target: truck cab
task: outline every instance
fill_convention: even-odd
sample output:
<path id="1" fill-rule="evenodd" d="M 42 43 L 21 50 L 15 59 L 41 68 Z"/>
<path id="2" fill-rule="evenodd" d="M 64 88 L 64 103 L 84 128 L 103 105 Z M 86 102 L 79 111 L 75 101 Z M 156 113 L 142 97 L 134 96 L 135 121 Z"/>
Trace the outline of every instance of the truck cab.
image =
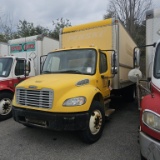
<path id="1" fill-rule="evenodd" d="M 158 42 L 150 45 L 142 46 L 142 48 L 145 47 L 155 47 L 155 53 L 152 55 L 153 57 L 151 73 L 151 79 L 142 79 L 142 74 L 137 67 L 129 72 L 129 79 L 134 82 L 134 81 L 137 82 L 137 92 L 138 108 L 140 111 L 140 120 L 139 137 L 140 147 L 141 159 L 143 160 L 147 159 L 154 160 L 159 160 L 160 156 L 160 104 L 160 65 L 159 61 L 160 57 L 160 39 Z"/>
<path id="2" fill-rule="evenodd" d="M 104 125 L 105 119 L 105 108 L 106 110 L 106 115 L 109 113 L 104 103 L 105 100 L 109 99 L 110 93 L 109 87 L 110 83 L 110 78 L 111 73 L 110 60 L 111 57 L 106 52 L 94 47 L 79 47 L 81 48 L 62 49 L 57 51 L 51 52 L 47 55 L 42 71 L 42 75 L 37 76 L 19 84 L 16 88 L 16 94 L 13 101 L 13 116 L 16 121 L 21 123 L 27 126 L 36 126 L 58 130 L 77 130 L 81 131 L 81 136 L 84 141 L 88 143 L 92 143 L 98 140 L 102 133 Z M 21 96 L 25 93 L 28 96 Z M 114 64 L 113 67 L 117 67 Z"/>
<path id="3" fill-rule="evenodd" d="M 142 69 L 135 66 L 136 68 L 131 71 L 130 71 L 128 75 L 130 80 L 136 82 L 137 84 L 137 92 L 138 108 L 140 111 L 140 122 L 139 137 L 140 147 L 141 159 L 143 160 L 147 159 L 152 160 L 159 160 L 160 158 L 160 104 L 160 62 L 159 64 L 160 56 L 160 8 L 155 8 L 157 9 L 148 10 L 146 13 L 146 45 L 144 46 L 139 46 L 139 48 L 146 48 L 146 63 L 145 68 L 146 70 L 145 75 L 142 80 L 142 74 L 139 69 Z M 136 57 L 136 52 L 134 52 L 134 59 L 138 59 Z M 138 61 L 141 63 L 140 59 Z"/>
<path id="4" fill-rule="evenodd" d="M 25 37 L 14 39 L 8 41 L 8 44 L 4 44 L 0 43 L 0 51 L 2 57 L 0 57 L 0 120 L 4 120 L 10 118 L 12 115 L 11 109 L 12 111 L 11 103 L 15 89 L 16 85 L 25 79 L 40 74 L 41 70 L 41 66 L 40 59 L 41 56 L 45 56 L 47 53 L 51 51 L 59 48 L 59 41 L 50 38 L 43 35 L 34 35 L 36 36 Z M 8 56 L 5 56 L 6 51 Z M 2 55 L 1 51 L 4 51 Z"/>
<path id="5" fill-rule="evenodd" d="M 30 70 L 31 67 L 34 68 L 31 60 L 28 61 L 24 58 L 18 58 L 14 56 L 3 56 L 5 57 L 0 57 L 0 120 L 3 120 L 8 118 L 11 117 L 12 113 L 12 108 L 11 103 L 15 89 L 15 86 L 22 81 L 28 76 L 32 76 L 35 75 L 34 70 Z M 28 62 L 28 70 L 26 67 Z"/>
<path id="6" fill-rule="evenodd" d="M 148 158 L 152 160 L 159 160 L 160 156 L 160 104 L 160 65 L 159 61 L 160 57 L 160 41 L 158 41 L 156 47 L 153 65 L 152 74 L 152 78 L 150 84 L 150 94 L 144 96 L 141 102 L 140 119 L 140 143 L 141 155 L 142 159 L 146 158 L 147 159 Z"/>

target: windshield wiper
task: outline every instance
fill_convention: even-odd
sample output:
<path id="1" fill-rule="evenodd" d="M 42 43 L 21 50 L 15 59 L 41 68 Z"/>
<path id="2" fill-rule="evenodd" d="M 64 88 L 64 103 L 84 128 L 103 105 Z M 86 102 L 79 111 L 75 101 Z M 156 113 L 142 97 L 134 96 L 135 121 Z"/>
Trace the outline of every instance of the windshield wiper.
<path id="1" fill-rule="evenodd" d="M 41 73 L 52 73 L 54 72 L 48 71 L 44 71 Z"/>
<path id="2" fill-rule="evenodd" d="M 70 73 L 81 74 L 83 73 L 78 70 L 66 70 L 64 71 L 59 71 L 59 73 Z"/>
<path id="3" fill-rule="evenodd" d="M 62 71 L 53 71 L 55 72 L 51 71 L 45 71 L 41 72 L 44 74 L 47 73 L 45 74 L 58 73 L 70 73 L 81 74 L 83 73 L 78 70 L 64 70 Z"/>

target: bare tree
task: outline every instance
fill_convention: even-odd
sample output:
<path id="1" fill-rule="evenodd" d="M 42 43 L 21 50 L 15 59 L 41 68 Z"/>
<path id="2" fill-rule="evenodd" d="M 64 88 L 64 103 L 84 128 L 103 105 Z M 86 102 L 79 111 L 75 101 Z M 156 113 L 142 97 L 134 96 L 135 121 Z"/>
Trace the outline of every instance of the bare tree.
<path id="1" fill-rule="evenodd" d="M 109 3 L 109 5 L 107 9 L 107 14 L 103 17 L 106 18 L 115 17 L 119 19 L 124 25 L 130 34 L 137 44 L 138 46 L 143 45 L 145 45 L 145 41 L 146 35 L 145 31 L 146 31 L 145 27 L 145 23 L 142 22 L 145 20 L 145 14 L 148 9 L 152 6 L 152 0 L 110 0 Z M 146 63 L 141 63 L 141 67 L 142 73 L 145 73 L 145 65 L 142 65 Z M 141 61 L 144 62 L 145 62 L 145 54 L 141 54 Z M 145 50 L 141 50 L 141 52 L 145 53 Z"/>
<path id="2" fill-rule="evenodd" d="M 4 14 L 2 9 L 0 7 L 0 41 L 2 41 L 7 42 L 8 40 L 13 38 L 15 34 L 13 30 L 14 30 L 13 20 L 14 19 L 9 16 L 11 15 L 8 15 Z"/>
<path id="3" fill-rule="evenodd" d="M 107 9 L 107 14 L 103 16 L 105 17 L 103 18 L 113 17 L 113 16 L 118 18 L 124 25 L 130 34 L 133 36 L 135 35 L 136 26 L 138 25 L 142 25 L 142 21 L 143 22 L 145 18 L 145 14 L 146 10 L 147 10 L 151 7 L 152 1 L 153 0 L 110 0 L 109 3 L 109 5 Z"/>
<path id="4" fill-rule="evenodd" d="M 58 18 L 56 22 L 54 20 L 53 23 L 54 29 L 52 33 L 50 34 L 51 36 L 52 37 L 58 40 L 59 40 L 59 35 L 60 31 L 62 28 L 71 26 L 71 23 L 69 19 L 59 18 Z"/>

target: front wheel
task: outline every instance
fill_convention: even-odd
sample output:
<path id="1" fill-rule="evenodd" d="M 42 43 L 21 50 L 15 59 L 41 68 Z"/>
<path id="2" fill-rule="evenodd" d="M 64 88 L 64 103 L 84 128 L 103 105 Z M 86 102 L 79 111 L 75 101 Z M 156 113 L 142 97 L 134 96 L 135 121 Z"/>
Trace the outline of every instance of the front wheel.
<path id="1" fill-rule="evenodd" d="M 122 95 L 125 101 L 129 102 L 133 102 L 135 100 L 136 92 L 136 85 L 135 84 L 130 86 L 129 86 L 122 90 Z"/>
<path id="2" fill-rule="evenodd" d="M 82 131 L 80 137 L 81 135 L 82 140 L 85 142 L 90 144 L 96 142 L 101 137 L 103 130 L 105 122 L 105 115 L 104 108 L 101 104 L 101 103 L 97 101 L 93 101 L 93 103 L 91 105 L 89 112 L 89 118 L 87 123 L 87 127 L 86 130 Z"/>
<path id="3" fill-rule="evenodd" d="M 10 118 L 12 115 L 12 102 L 13 94 L 11 93 L 6 92 L 2 92 L 1 94 L 0 92 L 0 120 L 4 120 Z"/>

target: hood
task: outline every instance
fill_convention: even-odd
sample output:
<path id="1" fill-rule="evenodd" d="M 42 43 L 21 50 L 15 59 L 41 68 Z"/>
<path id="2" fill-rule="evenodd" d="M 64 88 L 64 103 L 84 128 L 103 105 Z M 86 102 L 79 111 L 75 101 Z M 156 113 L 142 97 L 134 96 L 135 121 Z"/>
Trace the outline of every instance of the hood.
<path id="1" fill-rule="evenodd" d="M 71 74 L 44 74 L 42 75 L 36 76 L 23 81 L 24 82 L 22 82 L 18 85 L 16 86 L 18 87 L 33 88 L 38 89 L 47 88 L 56 89 L 64 87 L 68 87 L 75 86 L 77 83 L 78 82 L 82 80 L 87 79 L 90 81 L 92 76 L 87 75 Z"/>

